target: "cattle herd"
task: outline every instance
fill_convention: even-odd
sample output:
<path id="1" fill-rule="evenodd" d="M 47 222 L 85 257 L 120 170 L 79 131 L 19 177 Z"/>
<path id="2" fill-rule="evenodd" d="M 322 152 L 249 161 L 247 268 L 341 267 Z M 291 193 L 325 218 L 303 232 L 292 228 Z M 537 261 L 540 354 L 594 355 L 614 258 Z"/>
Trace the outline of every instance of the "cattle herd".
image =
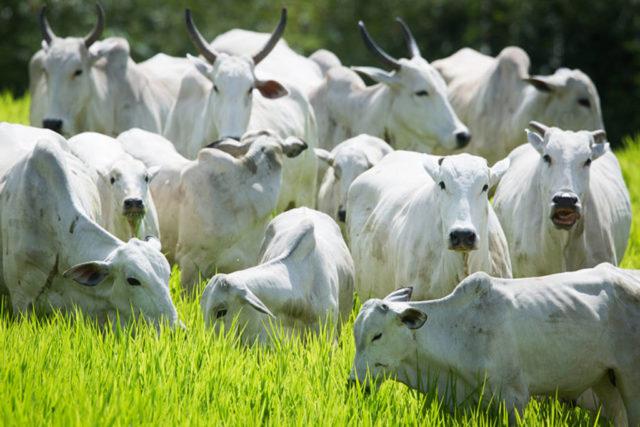
<path id="1" fill-rule="evenodd" d="M 425 391 L 435 384 L 440 394 L 459 404 L 485 393 L 503 398 L 511 414 L 522 410 L 532 396 L 555 395 L 591 407 L 602 404 L 604 414 L 620 425 L 640 425 L 640 272 L 618 268 L 628 243 L 632 206 L 616 157 L 607 144 L 597 90 L 584 72 L 562 68 L 550 76 L 529 75 L 529 56 L 519 47 L 506 47 L 495 59 L 468 48 L 429 64 L 406 23 L 397 19 L 409 57 L 396 59 L 380 48 L 360 21 L 363 44 L 385 68 L 368 66 L 344 67 L 334 53 L 322 49 L 307 58 L 293 51 L 282 38 L 288 17 L 285 9 L 272 35 L 234 29 L 208 42 L 186 10 L 186 31 L 199 55 L 180 58 L 159 54 L 139 64 L 131 59 L 127 40 L 115 37 L 100 39 L 106 20 L 99 4 L 95 28 L 85 37 L 58 37 L 41 9 L 39 18 L 43 47 L 30 60 L 31 126 L 0 123 L 0 288 L 16 314 L 76 310 L 108 327 L 142 318 L 155 325 L 182 326 L 169 291 L 170 265 L 180 266 L 182 290 L 187 298 L 199 298 L 206 328 L 232 328 L 245 344 L 269 344 L 274 321 L 287 333 L 319 332 L 326 323 L 337 333 L 352 311 L 355 292 L 364 302 L 354 325 L 356 354 L 349 380 L 371 387 L 388 377 Z M 201 296 L 197 294 L 200 277 L 209 281 Z"/>

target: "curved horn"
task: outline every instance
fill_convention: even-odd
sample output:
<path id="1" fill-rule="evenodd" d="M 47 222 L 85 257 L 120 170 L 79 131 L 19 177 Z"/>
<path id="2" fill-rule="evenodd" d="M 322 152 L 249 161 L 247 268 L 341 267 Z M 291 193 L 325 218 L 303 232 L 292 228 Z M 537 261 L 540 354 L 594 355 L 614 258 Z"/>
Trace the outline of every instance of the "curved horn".
<path id="1" fill-rule="evenodd" d="M 544 136 L 544 135 L 549 129 L 550 128 L 540 122 L 534 121 L 530 121 L 529 123 L 529 127 L 533 129 L 536 132 Z"/>
<path id="2" fill-rule="evenodd" d="M 211 64 L 215 62 L 217 57 L 217 53 L 211 49 L 206 41 L 196 27 L 193 21 L 190 9 L 185 9 L 185 15 L 186 25 L 188 33 L 193 43 L 200 54 Z"/>
<path id="3" fill-rule="evenodd" d="M 366 46 L 373 54 L 378 56 L 384 63 L 393 69 L 398 70 L 401 68 L 401 64 L 395 59 L 382 50 L 372 39 L 367 31 L 363 21 L 359 21 L 358 26 L 362 37 Z"/>
<path id="4" fill-rule="evenodd" d="M 84 37 L 84 45 L 88 48 L 96 41 L 100 38 L 104 29 L 104 11 L 101 5 L 97 1 L 96 5 L 96 9 L 97 21 L 93 29 L 88 35 Z"/>
<path id="5" fill-rule="evenodd" d="M 274 48 L 281 37 L 285 29 L 287 21 L 287 9 L 283 8 L 281 12 L 280 21 L 267 42 L 260 52 L 253 56 L 253 60 L 255 65 L 261 62 Z"/>
<path id="6" fill-rule="evenodd" d="M 416 41 L 412 34 L 412 33 L 407 25 L 400 17 L 396 17 L 396 21 L 401 27 L 403 34 L 404 39 L 411 56 L 411 58 L 416 57 L 421 57 L 420 51 Z"/>
<path id="7" fill-rule="evenodd" d="M 46 15 L 47 6 L 46 5 L 41 8 L 39 16 L 39 21 L 43 39 L 49 45 L 55 37 L 56 38 L 55 34 L 52 30 L 47 20 Z"/>

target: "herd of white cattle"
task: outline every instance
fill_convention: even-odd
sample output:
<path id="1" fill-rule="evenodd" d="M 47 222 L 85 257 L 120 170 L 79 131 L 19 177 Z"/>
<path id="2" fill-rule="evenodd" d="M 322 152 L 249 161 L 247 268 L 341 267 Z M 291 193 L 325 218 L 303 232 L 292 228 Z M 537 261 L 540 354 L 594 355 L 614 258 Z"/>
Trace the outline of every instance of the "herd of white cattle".
<path id="1" fill-rule="evenodd" d="M 555 395 L 591 406 L 600 404 L 616 424 L 640 425 L 640 272 L 617 268 L 628 244 L 632 207 L 619 165 L 606 140 L 597 90 L 588 76 L 578 70 L 560 69 L 550 76 L 529 75 L 529 58 L 521 48 L 507 47 L 495 59 L 467 48 L 431 64 L 424 59 L 407 25 L 397 18 L 410 57 L 397 59 L 383 51 L 359 22 L 365 47 L 387 68 L 343 66 L 335 54 L 322 49 L 307 58 L 295 52 L 282 39 L 288 17 L 284 9 L 272 35 L 234 29 L 207 42 L 187 9 L 185 36 L 191 39 L 200 57 L 176 58 L 161 53 L 140 64 L 131 60 L 127 40 L 114 37 L 101 40 L 105 14 L 98 4 L 96 27 L 85 37 L 57 37 L 41 10 L 42 46 L 29 65 L 31 98 L 30 126 L 0 123 L 0 293 L 5 294 L 15 313 L 81 312 L 107 326 L 142 318 L 154 324 L 182 325 L 168 289 L 171 263 L 180 267 L 182 290 L 192 298 L 201 278 L 209 281 L 200 300 L 206 327 L 233 328 L 244 343 L 269 343 L 274 322 L 290 334 L 321 330 L 328 323 L 337 333 L 352 311 L 355 291 L 365 301 L 354 325 L 356 353 L 350 379 L 373 386 L 388 377 L 425 391 L 436 383 L 441 396 L 454 396 L 455 404 L 479 397 L 478 388 L 504 399 L 510 412 L 521 411 L 532 396 Z M 376 82 L 366 86 L 360 74 Z"/>

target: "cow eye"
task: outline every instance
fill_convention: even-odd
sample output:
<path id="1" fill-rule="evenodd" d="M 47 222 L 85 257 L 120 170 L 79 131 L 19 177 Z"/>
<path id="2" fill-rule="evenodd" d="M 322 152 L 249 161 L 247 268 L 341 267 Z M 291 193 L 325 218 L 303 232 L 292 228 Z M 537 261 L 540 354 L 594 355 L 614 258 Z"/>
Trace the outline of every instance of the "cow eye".
<path id="1" fill-rule="evenodd" d="M 216 312 L 216 319 L 218 319 L 224 317 L 227 313 L 227 309 L 221 309 Z"/>
<path id="2" fill-rule="evenodd" d="M 543 157 L 543 159 L 546 163 L 550 165 L 551 163 L 551 157 L 547 154 L 546 153 Z"/>
<path id="3" fill-rule="evenodd" d="M 445 190 L 446 187 L 444 182 L 442 180 L 441 182 L 440 180 L 439 185 L 442 190 Z"/>
<path id="4" fill-rule="evenodd" d="M 145 175 L 144 179 L 146 183 L 148 183 L 150 179 L 149 176 L 150 175 Z"/>
<path id="5" fill-rule="evenodd" d="M 110 179 L 110 183 L 113 184 L 114 184 L 116 180 L 115 177 L 111 177 Z"/>
<path id="6" fill-rule="evenodd" d="M 587 167 L 591 165 L 592 161 L 590 158 L 586 160 L 584 164 L 585 167 Z"/>
<path id="7" fill-rule="evenodd" d="M 377 340 L 381 338 L 382 334 L 383 333 L 379 333 L 374 336 L 373 337 L 371 341 L 371 342 L 375 342 Z"/>
<path id="8" fill-rule="evenodd" d="M 428 96 L 429 94 L 430 93 L 426 90 L 422 90 L 415 92 L 415 95 L 418 96 Z"/>
<path id="9" fill-rule="evenodd" d="M 220 92 L 219 91 L 217 85 L 214 85 L 213 88 L 216 93 Z"/>
<path id="10" fill-rule="evenodd" d="M 134 286 L 140 286 L 141 284 L 142 283 L 138 280 L 134 278 L 127 278 L 127 281 L 129 285 Z"/>
<path id="11" fill-rule="evenodd" d="M 482 189 L 482 192 L 484 192 L 488 191 L 489 186 L 487 185 L 489 184 L 485 184 Z"/>
<path id="12" fill-rule="evenodd" d="M 579 100 L 578 98 L 578 103 L 582 106 L 587 107 L 585 108 L 590 108 L 591 106 L 590 100 L 587 98 L 580 98 Z"/>
<path id="13" fill-rule="evenodd" d="M 77 70 L 73 73 L 74 78 L 75 77 L 81 75 L 83 72 L 83 70 L 79 69 Z"/>
<path id="14" fill-rule="evenodd" d="M 253 92 L 254 87 L 253 89 L 253 87 L 248 90 L 248 95 L 251 96 Z"/>

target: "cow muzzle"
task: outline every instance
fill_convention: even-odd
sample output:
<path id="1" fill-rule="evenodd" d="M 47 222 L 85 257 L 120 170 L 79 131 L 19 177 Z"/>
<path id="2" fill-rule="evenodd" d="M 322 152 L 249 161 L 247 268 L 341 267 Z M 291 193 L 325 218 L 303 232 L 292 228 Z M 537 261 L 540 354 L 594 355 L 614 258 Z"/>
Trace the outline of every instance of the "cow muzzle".
<path id="1" fill-rule="evenodd" d="M 62 134 L 63 125 L 63 121 L 60 119 L 44 119 L 42 123 L 43 128 L 51 130 L 59 134 Z"/>
<path id="2" fill-rule="evenodd" d="M 456 229 L 451 231 L 449 235 L 449 249 L 456 251 L 465 252 L 477 249 L 477 245 L 478 241 L 476 231 L 469 229 Z"/>
<path id="3" fill-rule="evenodd" d="M 575 193 L 567 192 L 561 192 L 555 194 L 552 199 L 551 212 L 550 218 L 556 228 L 567 230 L 571 229 L 581 217 L 581 207 L 579 198 Z"/>

